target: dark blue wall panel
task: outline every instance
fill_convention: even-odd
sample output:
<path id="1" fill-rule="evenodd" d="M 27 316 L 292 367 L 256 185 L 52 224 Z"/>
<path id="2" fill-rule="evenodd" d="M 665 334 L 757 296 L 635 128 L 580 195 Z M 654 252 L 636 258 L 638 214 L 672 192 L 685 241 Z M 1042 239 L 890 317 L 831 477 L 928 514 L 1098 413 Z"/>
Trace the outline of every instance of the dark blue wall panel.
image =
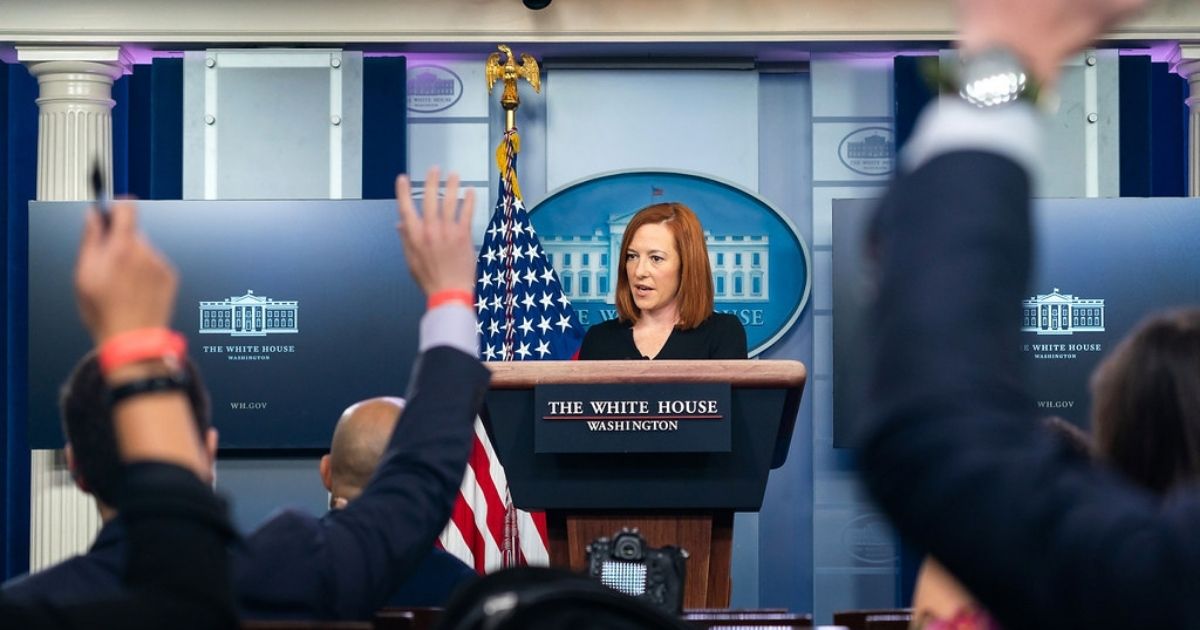
<path id="1" fill-rule="evenodd" d="M 1120 195 L 1124 197 L 1140 197 L 1151 196 L 1152 163 L 1150 159 L 1151 145 L 1151 119 L 1152 65 L 1149 56 L 1120 56 L 1119 69 L 1120 154 L 1119 158 L 1120 180 Z"/>
<path id="2" fill-rule="evenodd" d="M 0 230 L 4 245 L 2 271 L 5 306 L 0 317 L 3 321 L 3 371 L 1 399 L 4 405 L 3 476 L 3 511 L 0 535 L 3 547 L 3 573 L 5 577 L 27 572 L 29 553 L 29 450 L 27 440 L 27 208 L 36 191 L 37 135 L 38 114 L 35 101 L 38 90 L 36 80 L 20 65 L 4 66 L 4 76 L 0 78 L 5 93 L 0 98 L 0 123 L 5 141 L 0 143 L 3 198 L 3 214 Z"/>
<path id="3" fill-rule="evenodd" d="M 936 68 L 937 57 L 925 56 L 902 56 L 895 57 L 893 79 L 894 83 L 895 145 L 897 152 L 902 148 L 914 129 L 918 116 L 928 102 L 935 98 L 937 90 L 931 82 L 931 77 L 925 76 L 926 68 Z"/>
<path id="4" fill-rule="evenodd" d="M 154 60 L 151 70 L 151 98 L 149 104 L 150 150 L 149 154 L 150 176 L 150 189 L 147 199 L 182 199 L 183 158 L 182 147 L 183 125 L 183 58 L 162 58 Z"/>
<path id="5" fill-rule="evenodd" d="M 1185 101 L 1188 95 L 1187 83 L 1185 79 L 1171 72 L 1167 63 L 1153 63 L 1152 68 L 1151 98 L 1152 102 L 1151 125 L 1151 194 L 1157 197 L 1184 196 L 1188 195 L 1187 186 L 1188 152 L 1187 142 L 1188 134 L 1188 113 Z"/>
<path id="6" fill-rule="evenodd" d="M 397 174 L 407 172 L 407 104 L 406 59 L 401 57 L 367 58 L 363 59 L 363 99 L 362 158 L 362 199 L 389 199 L 394 197 L 394 180 Z"/>

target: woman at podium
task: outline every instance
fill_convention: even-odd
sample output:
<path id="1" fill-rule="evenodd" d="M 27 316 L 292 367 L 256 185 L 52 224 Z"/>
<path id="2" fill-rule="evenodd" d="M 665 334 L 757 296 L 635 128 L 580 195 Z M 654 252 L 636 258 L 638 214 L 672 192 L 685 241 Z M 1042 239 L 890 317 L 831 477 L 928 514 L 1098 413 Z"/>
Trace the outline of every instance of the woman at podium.
<path id="1" fill-rule="evenodd" d="M 624 257 L 624 273 L 617 274 L 616 303 L 618 317 L 591 327 L 585 335 L 579 354 L 581 360 L 668 359 L 747 359 L 746 333 L 739 319 L 732 315 L 714 312 L 714 287 L 703 229 L 694 212 L 683 204 L 672 202 L 651 205 L 639 211 L 628 224 L 619 251 Z"/>

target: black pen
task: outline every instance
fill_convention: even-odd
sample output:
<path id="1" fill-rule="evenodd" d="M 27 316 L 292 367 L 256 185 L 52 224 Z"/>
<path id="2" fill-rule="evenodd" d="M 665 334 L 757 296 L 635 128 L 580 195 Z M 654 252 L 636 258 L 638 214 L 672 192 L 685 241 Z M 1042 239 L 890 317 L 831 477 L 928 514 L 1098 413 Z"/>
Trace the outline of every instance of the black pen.
<path id="1" fill-rule="evenodd" d="M 92 195 L 95 201 L 95 207 L 101 219 L 103 227 L 107 230 L 111 223 L 111 215 L 109 205 L 110 200 L 104 185 L 104 178 L 98 161 L 93 161 L 90 177 L 90 182 L 92 191 Z"/>

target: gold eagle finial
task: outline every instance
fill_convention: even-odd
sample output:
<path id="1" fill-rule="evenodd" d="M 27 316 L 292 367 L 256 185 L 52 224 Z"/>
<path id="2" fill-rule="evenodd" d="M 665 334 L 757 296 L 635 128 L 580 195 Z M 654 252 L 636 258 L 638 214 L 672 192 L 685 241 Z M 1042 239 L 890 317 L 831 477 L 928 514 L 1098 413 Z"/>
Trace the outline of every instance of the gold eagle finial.
<path id="1" fill-rule="evenodd" d="M 503 81 L 504 87 L 501 98 L 502 107 L 506 110 L 507 129 L 511 129 L 515 126 L 514 113 L 519 106 L 520 102 L 517 86 L 518 81 L 523 78 L 529 82 L 537 93 L 540 93 L 540 68 L 536 60 L 529 54 L 520 54 L 520 64 L 516 60 L 516 56 L 508 46 L 500 44 L 497 52 L 491 53 L 487 58 L 485 70 L 489 93 L 498 81 Z M 502 55 L 508 58 L 502 63 Z"/>

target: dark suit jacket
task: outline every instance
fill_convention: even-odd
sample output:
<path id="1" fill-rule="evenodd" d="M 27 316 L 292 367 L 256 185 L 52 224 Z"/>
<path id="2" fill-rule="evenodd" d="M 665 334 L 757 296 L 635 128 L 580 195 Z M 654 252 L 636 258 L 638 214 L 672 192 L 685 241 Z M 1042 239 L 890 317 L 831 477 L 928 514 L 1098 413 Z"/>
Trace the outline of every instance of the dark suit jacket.
<path id="1" fill-rule="evenodd" d="M 1036 426 L 1034 409 L 1022 379 L 1018 324 L 1030 269 L 1031 242 L 1029 180 L 1018 164 L 988 152 L 956 152 L 940 156 L 895 182 L 879 207 L 877 251 L 881 277 L 875 321 L 878 336 L 863 462 L 869 487 L 903 534 L 932 551 L 1008 628 L 1200 628 L 1200 495 L 1190 491 L 1162 504 L 1109 471 L 1094 467 Z"/>
<path id="2" fill-rule="evenodd" d="M 447 521 L 458 490 L 473 439 L 473 424 L 491 375 L 476 358 L 445 346 L 425 351 L 414 367 L 406 408 L 377 471 L 362 494 L 348 506 L 319 518 L 291 509 L 273 515 L 231 550 L 234 585 L 240 611 L 247 617 L 365 619 L 386 604 L 429 555 L 435 540 Z M 90 552 L 5 587 L 5 595 L 19 601 L 67 601 L 119 591 L 123 565 L 118 533 L 106 527 Z"/>
<path id="3" fill-rule="evenodd" d="M 144 462 L 129 466 L 118 503 L 129 521 L 128 568 L 117 579 L 124 587 L 87 602 L 68 605 L 47 601 L 10 601 L 6 594 L 0 594 L 0 627 L 24 629 L 100 629 L 147 630 L 169 627 L 177 630 L 223 628 L 236 626 L 225 547 L 234 534 L 226 518 L 224 505 L 191 471 L 169 464 Z"/>

